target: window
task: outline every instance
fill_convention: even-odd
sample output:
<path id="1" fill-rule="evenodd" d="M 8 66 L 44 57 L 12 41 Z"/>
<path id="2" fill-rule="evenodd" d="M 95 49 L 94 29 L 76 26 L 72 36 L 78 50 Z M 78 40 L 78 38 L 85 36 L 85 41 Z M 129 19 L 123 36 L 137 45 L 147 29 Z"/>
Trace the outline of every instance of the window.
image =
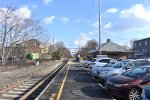
<path id="1" fill-rule="evenodd" d="M 122 74 L 122 75 L 127 76 L 133 78 L 139 78 L 145 75 L 145 73 L 149 71 L 149 68 L 145 67 L 140 67 L 133 69 Z"/>
<path id="2" fill-rule="evenodd" d="M 147 49 L 145 49 L 145 53 L 147 53 Z"/>
<path id="3" fill-rule="evenodd" d="M 134 52 L 137 53 L 136 49 Z"/>
<path id="4" fill-rule="evenodd" d="M 150 81 L 150 74 L 149 73 L 147 74 L 146 75 L 144 80 L 146 81 Z"/>
<path id="5" fill-rule="evenodd" d="M 147 45 L 147 40 L 145 40 L 145 45 Z"/>
<path id="6" fill-rule="evenodd" d="M 150 62 L 148 61 L 140 61 L 140 62 L 142 66 L 149 65 L 150 65 Z"/>
<path id="7" fill-rule="evenodd" d="M 129 62 L 119 62 L 115 64 L 114 67 L 115 68 L 121 68 Z"/>
<path id="8" fill-rule="evenodd" d="M 142 52 L 145 53 L 145 52 L 144 48 Z"/>
<path id="9" fill-rule="evenodd" d="M 134 43 L 135 48 L 136 47 L 136 43 Z"/>
<path id="10" fill-rule="evenodd" d="M 98 62 L 106 63 L 109 63 L 110 61 L 110 59 L 103 59 Z"/>
<path id="11" fill-rule="evenodd" d="M 141 46 L 141 42 L 139 42 L 139 46 Z"/>

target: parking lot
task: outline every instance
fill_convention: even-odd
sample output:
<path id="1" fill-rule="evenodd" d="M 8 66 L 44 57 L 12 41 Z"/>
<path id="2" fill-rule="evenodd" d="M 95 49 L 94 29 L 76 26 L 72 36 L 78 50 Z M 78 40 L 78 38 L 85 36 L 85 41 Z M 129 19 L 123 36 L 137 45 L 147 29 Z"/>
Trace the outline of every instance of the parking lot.
<path id="1" fill-rule="evenodd" d="M 54 100 L 73 100 L 113 100 L 113 99 L 99 84 L 79 63 L 72 62 L 70 63 L 69 61 L 68 65 L 66 65 L 60 73 L 56 76 L 54 80 L 44 94 L 42 94 L 41 100 L 47 99 Z"/>

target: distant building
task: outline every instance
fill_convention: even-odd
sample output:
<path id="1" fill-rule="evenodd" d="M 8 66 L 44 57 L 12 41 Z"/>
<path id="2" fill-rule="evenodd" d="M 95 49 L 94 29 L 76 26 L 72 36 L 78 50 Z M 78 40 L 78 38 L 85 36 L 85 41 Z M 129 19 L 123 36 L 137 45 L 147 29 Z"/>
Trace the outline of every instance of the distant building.
<path id="1" fill-rule="evenodd" d="M 134 41 L 134 57 L 137 58 L 150 58 L 150 37 L 148 38 L 146 38 Z"/>
<path id="2" fill-rule="evenodd" d="M 47 55 L 48 51 L 48 46 L 45 44 L 41 42 L 36 39 L 30 39 L 30 40 L 23 42 L 22 42 L 18 44 L 14 47 L 13 47 L 11 52 L 10 53 L 8 57 L 11 58 L 9 57 L 14 57 L 19 60 L 26 60 L 26 56 L 30 53 L 39 53 L 40 55 L 40 57 L 45 57 Z M 10 48 L 11 47 L 6 47 L 6 54 L 9 52 Z"/>
<path id="3" fill-rule="evenodd" d="M 117 44 L 113 42 L 112 43 L 110 39 L 107 39 L 107 42 L 101 45 L 101 53 L 102 55 L 106 55 L 111 58 L 116 59 L 126 59 L 130 56 L 129 55 L 132 51 L 129 50 L 124 47 Z M 89 52 L 91 54 L 94 56 L 98 55 L 99 53 L 99 48 L 96 48 L 96 49 Z"/>

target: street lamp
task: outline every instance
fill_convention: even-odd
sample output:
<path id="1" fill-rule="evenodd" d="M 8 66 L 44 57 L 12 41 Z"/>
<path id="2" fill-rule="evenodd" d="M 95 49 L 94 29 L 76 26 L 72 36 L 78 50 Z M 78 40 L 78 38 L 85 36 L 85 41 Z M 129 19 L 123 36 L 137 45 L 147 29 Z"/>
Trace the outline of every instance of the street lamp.
<path id="1" fill-rule="evenodd" d="M 99 55 L 101 55 L 101 0 L 99 0 Z"/>

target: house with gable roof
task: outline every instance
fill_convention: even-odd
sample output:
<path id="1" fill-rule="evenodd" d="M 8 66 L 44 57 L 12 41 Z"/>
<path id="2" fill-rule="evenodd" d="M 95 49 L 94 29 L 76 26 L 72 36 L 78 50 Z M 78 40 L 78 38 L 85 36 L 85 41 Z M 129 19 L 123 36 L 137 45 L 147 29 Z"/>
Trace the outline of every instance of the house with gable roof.
<path id="1" fill-rule="evenodd" d="M 101 45 L 101 49 L 100 50 L 101 50 L 101 54 L 103 55 L 107 55 L 109 57 L 117 60 L 120 59 L 127 59 L 129 57 L 130 53 L 131 53 L 133 52 L 129 50 L 124 47 L 117 44 L 113 42 L 112 43 L 110 39 L 107 39 L 107 42 Z M 99 49 L 99 48 L 94 49 L 96 50 L 92 50 L 88 53 L 94 56 L 92 57 L 97 57 L 95 56 L 99 54 Z"/>

